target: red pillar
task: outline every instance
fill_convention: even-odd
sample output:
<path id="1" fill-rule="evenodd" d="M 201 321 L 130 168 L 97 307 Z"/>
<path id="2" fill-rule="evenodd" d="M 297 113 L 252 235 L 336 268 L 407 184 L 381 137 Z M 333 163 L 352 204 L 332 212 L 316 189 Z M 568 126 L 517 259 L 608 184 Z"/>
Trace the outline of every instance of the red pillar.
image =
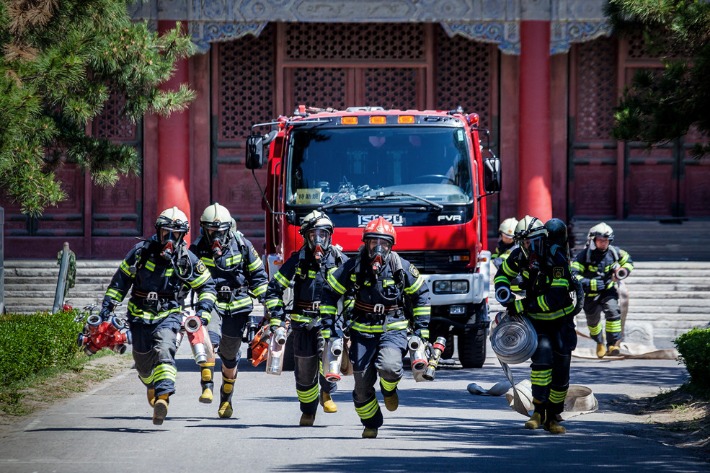
<path id="1" fill-rule="evenodd" d="M 551 153 L 550 132 L 551 128 L 550 109 L 550 21 L 524 20 L 521 24 L 521 40 L 519 96 L 519 171 L 518 218 L 530 215 L 545 221 L 552 217 L 551 184 Z"/>
<path id="2" fill-rule="evenodd" d="M 157 214 L 170 207 L 176 206 L 186 214 L 192 226 L 189 196 L 190 171 L 189 111 L 171 113 L 170 117 L 159 117 L 157 129 L 158 137 L 158 165 Z M 173 76 L 166 82 L 160 86 L 161 90 L 177 90 L 181 84 L 189 82 L 188 60 L 184 59 L 177 61 Z M 161 34 L 175 27 L 175 21 L 158 21 L 158 30 Z"/>

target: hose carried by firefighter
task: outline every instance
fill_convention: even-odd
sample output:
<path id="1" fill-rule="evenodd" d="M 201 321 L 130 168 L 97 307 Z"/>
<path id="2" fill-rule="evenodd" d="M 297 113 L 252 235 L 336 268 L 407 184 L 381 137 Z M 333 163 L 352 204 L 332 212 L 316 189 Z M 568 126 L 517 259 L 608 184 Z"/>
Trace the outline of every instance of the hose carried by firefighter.
<path id="1" fill-rule="evenodd" d="M 92 355 L 96 353 L 101 349 L 106 348 L 120 354 L 125 353 L 128 344 L 132 344 L 131 334 L 124 319 L 112 314 L 108 320 L 104 320 L 99 314 L 91 314 L 97 305 L 89 305 L 83 308 L 85 312 L 80 313 L 75 319 L 76 322 L 81 322 L 86 318 L 84 327 L 78 336 L 77 342 L 78 346 L 83 347 L 84 351 L 87 355 Z"/>

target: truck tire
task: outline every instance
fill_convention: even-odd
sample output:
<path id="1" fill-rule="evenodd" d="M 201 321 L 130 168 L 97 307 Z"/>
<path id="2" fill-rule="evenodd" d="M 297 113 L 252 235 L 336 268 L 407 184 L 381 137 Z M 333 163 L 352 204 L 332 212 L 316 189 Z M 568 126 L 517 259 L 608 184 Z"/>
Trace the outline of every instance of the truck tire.
<path id="1" fill-rule="evenodd" d="M 477 329 L 458 336 L 458 352 L 459 360 L 463 368 L 481 368 L 485 362 L 486 356 L 486 329 Z"/>
<path id="2" fill-rule="evenodd" d="M 449 333 L 446 338 L 446 344 L 445 349 L 442 354 L 441 357 L 443 359 L 450 359 L 453 357 L 454 353 L 454 337 L 453 333 Z"/>

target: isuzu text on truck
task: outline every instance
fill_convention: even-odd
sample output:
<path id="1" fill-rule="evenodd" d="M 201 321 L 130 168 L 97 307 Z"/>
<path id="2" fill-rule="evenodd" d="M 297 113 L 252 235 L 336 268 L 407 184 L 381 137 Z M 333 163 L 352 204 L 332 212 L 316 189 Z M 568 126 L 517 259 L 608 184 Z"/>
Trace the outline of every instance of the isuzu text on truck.
<path id="1" fill-rule="evenodd" d="M 385 110 L 378 107 L 353 107 L 343 111 L 311 109 L 302 106 L 290 117 L 281 116 L 273 122 L 254 125 L 255 133 L 247 138 L 246 167 L 253 170 L 268 165 L 268 176 L 265 193 L 266 225 L 265 257 L 270 275 L 302 244 L 299 228 L 304 216 L 315 209 L 325 211 L 334 223 L 333 242 L 342 246 L 346 254 L 353 256 L 362 243 L 363 226 L 381 215 L 395 226 L 397 237 L 393 250 L 414 264 L 426 278 L 431 292 L 432 314 L 430 329 L 431 341 L 442 335 L 448 340 L 444 358 L 452 358 L 454 334 L 458 339 L 458 357 L 463 367 L 482 367 L 486 356 L 486 338 L 489 327 L 488 304 L 490 252 L 487 251 L 486 196 L 500 191 L 500 160 L 486 147 L 487 157 L 482 156 L 478 115 L 454 111 Z"/>

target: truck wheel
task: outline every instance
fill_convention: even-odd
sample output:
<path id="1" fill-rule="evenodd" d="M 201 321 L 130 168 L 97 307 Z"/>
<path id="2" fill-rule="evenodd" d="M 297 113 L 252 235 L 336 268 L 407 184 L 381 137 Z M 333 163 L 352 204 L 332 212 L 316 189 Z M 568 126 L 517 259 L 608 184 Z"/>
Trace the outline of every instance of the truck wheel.
<path id="1" fill-rule="evenodd" d="M 478 329 L 458 336 L 458 352 L 459 360 L 463 368 L 481 368 L 485 362 L 486 356 L 486 330 L 482 329 Z"/>
<path id="2" fill-rule="evenodd" d="M 442 354 L 441 357 L 443 359 L 450 359 L 453 357 L 454 353 L 454 335 L 451 333 L 449 333 L 446 338 L 446 344 L 445 349 Z"/>
<path id="3" fill-rule="evenodd" d="M 294 353 L 293 342 L 293 333 L 290 333 L 287 339 L 284 355 L 284 359 L 282 369 L 282 371 L 294 371 L 295 365 Z"/>

